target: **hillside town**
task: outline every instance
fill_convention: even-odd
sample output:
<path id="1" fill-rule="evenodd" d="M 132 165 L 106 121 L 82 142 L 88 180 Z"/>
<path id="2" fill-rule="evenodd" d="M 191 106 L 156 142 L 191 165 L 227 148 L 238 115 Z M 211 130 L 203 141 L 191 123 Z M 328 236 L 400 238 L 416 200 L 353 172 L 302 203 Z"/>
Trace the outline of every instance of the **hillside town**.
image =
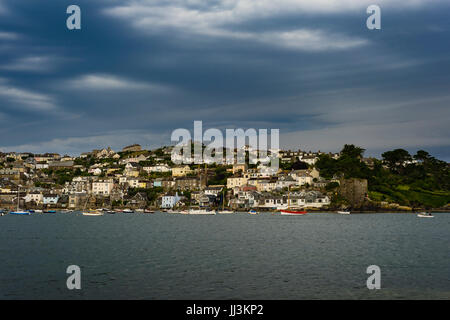
<path id="1" fill-rule="evenodd" d="M 249 158 L 249 153 L 258 152 L 246 146 L 231 151 L 235 155 L 233 164 L 220 164 L 204 161 L 199 164 L 187 164 L 177 165 L 173 145 L 151 150 L 146 150 L 136 143 L 117 151 L 107 148 L 87 152 L 75 157 L 53 153 L 38 154 L 9 152 L 0 154 L 0 210 L 11 210 L 17 207 L 26 210 L 96 210 L 100 209 L 141 211 L 202 208 L 241 211 L 249 210 L 268 211 L 287 210 L 292 207 L 311 211 L 348 209 L 364 211 L 373 210 L 402 210 L 411 211 L 415 208 L 447 208 L 449 203 L 448 182 L 449 164 L 436 159 L 421 149 L 412 157 L 406 150 L 398 149 L 383 153 L 383 160 L 363 157 L 364 149 L 346 144 L 340 153 L 330 153 L 305 151 L 279 150 L 275 153 L 279 166 L 275 169 L 262 162 L 246 161 L 243 165 L 236 160 L 242 152 Z"/>
<path id="2" fill-rule="evenodd" d="M 19 204 L 22 209 L 65 209 L 80 210 L 91 208 L 169 209 L 196 206 L 204 208 L 228 207 L 234 210 L 255 208 L 266 210 L 285 208 L 289 205 L 315 209 L 326 209 L 330 206 L 333 195 L 328 186 L 342 182 L 337 178 L 328 180 L 321 177 L 320 173 L 314 166 L 321 152 L 290 151 L 279 151 L 280 167 L 278 171 L 266 170 L 260 166 L 244 164 L 224 165 L 174 165 L 171 159 L 172 147 L 164 147 L 154 150 L 145 150 L 138 144 L 128 146 L 117 152 L 108 147 L 103 149 L 87 152 L 75 157 L 53 153 L 38 154 L 24 153 L 0 153 L 0 208 L 10 209 Z M 360 191 L 362 199 L 367 193 L 367 186 Z M 340 154 L 329 154 L 334 158 L 338 158 Z"/>

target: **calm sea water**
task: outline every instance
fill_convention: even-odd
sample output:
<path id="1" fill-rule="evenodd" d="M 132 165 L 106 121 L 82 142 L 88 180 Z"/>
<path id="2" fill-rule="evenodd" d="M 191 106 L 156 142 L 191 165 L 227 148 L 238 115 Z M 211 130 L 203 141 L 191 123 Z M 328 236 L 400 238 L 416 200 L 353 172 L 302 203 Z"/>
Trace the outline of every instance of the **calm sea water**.
<path id="1" fill-rule="evenodd" d="M 419 218 L 412 214 L 357 214 L 348 216 L 325 213 L 313 213 L 303 217 L 275 216 L 269 213 L 256 216 L 246 214 L 205 216 L 172 215 L 163 213 L 149 214 L 121 214 L 89 217 L 74 212 L 25 216 L 0 216 L 0 299 L 450 299 L 450 213 L 437 213 L 433 219 Z M 66 286 L 66 267 L 73 264 L 81 266 L 82 289 L 70 291 Z M 374 264 L 381 268 L 381 290 L 368 290 L 366 268 Z"/>

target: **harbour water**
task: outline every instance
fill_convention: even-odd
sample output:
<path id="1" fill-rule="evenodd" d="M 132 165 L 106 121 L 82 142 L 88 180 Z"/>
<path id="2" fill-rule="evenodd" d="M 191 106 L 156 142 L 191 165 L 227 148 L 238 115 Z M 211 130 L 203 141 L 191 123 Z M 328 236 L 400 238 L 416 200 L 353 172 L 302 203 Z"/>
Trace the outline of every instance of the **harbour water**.
<path id="1" fill-rule="evenodd" d="M 58 213 L 0 217 L 0 299 L 450 299 L 450 213 L 436 213 L 433 219 L 422 219 L 413 214 L 365 214 L 343 215 L 324 213 L 312 213 L 305 216 L 277 216 L 267 213 L 259 215 L 239 214 L 234 215 L 194 216 L 162 213 L 148 214 L 120 214 L 89 217 L 76 213 Z M 381 290 L 368 290 L 366 286 L 367 275 L 366 270 L 370 264 L 381 267 Z M 81 269 L 81 290 L 68 290 L 66 268 L 70 265 L 78 265 Z"/>

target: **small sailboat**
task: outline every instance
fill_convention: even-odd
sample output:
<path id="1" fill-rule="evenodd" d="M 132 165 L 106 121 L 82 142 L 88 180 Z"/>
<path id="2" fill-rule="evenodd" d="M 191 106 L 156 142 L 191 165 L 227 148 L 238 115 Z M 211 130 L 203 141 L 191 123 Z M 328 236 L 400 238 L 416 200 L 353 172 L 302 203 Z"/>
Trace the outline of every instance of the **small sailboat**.
<path id="1" fill-rule="evenodd" d="M 83 211 L 81 212 L 83 216 L 102 216 L 103 214 L 103 212 L 99 210 L 92 210 L 94 209 L 87 210 L 85 209 L 90 198 L 91 197 L 87 197 L 84 207 Z"/>
<path id="2" fill-rule="evenodd" d="M 148 209 L 144 209 L 144 213 L 154 214 L 155 212 L 155 211 Z"/>
<path id="3" fill-rule="evenodd" d="M 229 210 L 221 210 L 217 212 L 220 214 L 235 214 L 235 211 Z"/>
<path id="4" fill-rule="evenodd" d="M 352 212 L 348 211 L 337 211 L 338 214 L 347 215 L 348 215 Z"/>
<path id="5" fill-rule="evenodd" d="M 123 213 L 134 213 L 134 211 L 130 209 L 125 209 L 124 208 Z"/>
<path id="6" fill-rule="evenodd" d="M 287 209 L 284 209 L 280 210 L 280 214 L 282 215 L 286 215 L 295 216 L 303 215 L 307 214 L 307 211 L 304 210 L 299 208 L 298 209 L 294 208 L 290 208 L 290 188 L 289 186 L 288 193 L 288 205 Z"/>
<path id="7" fill-rule="evenodd" d="M 418 213 L 417 216 L 423 218 L 433 218 L 434 216 L 430 213 L 424 212 L 420 212 L 422 213 Z"/>
<path id="8" fill-rule="evenodd" d="M 226 210 L 225 207 L 225 189 L 223 190 L 222 205 L 222 210 L 218 210 L 218 213 L 221 214 L 232 214 L 236 213 L 232 210 Z"/>
<path id="9" fill-rule="evenodd" d="M 216 215 L 216 212 L 211 210 L 205 209 L 190 209 L 188 212 L 188 214 L 193 215 Z"/>
<path id="10" fill-rule="evenodd" d="M 82 215 L 87 216 L 102 216 L 103 214 L 103 212 L 96 210 L 90 210 L 82 212 Z"/>
<path id="11" fill-rule="evenodd" d="M 280 214 L 283 215 L 296 215 L 294 216 L 301 215 L 306 215 L 308 212 L 304 210 L 300 209 L 287 209 L 285 210 L 280 210 Z"/>
<path id="12" fill-rule="evenodd" d="M 255 210 L 251 209 L 252 210 L 249 210 L 248 214 L 255 215 L 259 214 L 259 212 Z"/>
<path id="13" fill-rule="evenodd" d="M 11 211 L 10 214 L 17 215 L 30 215 L 30 213 L 31 212 L 27 211 L 20 210 L 19 206 L 20 204 L 20 198 L 19 193 L 20 187 L 18 187 L 17 198 L 17 210 L 15 211 Z"/>

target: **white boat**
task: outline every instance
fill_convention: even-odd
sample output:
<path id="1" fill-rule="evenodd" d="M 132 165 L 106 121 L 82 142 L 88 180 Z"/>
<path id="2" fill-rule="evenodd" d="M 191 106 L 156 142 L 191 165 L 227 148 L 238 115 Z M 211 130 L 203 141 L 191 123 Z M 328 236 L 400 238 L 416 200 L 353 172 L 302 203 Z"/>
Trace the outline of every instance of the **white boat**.
<path id="1" fill-rule="evenodd" d="M 338 214 L 348 215 L 352 212 L 349 211 L 337 211 Z"/>
<path id="2" fill-rule="evenodd" d="M 248 213 L 252 215 L 256 215 L 260 213 L 255 210 L 250 210 Z"/>
<path id="3" fill-rule="evenodd" d="M 220 214 L 234 214 L 235 212 L 231 210 L 221 210 L 217 212 Z"/>
<path id="4" fill-rule="evenodd" d="M 130 209 L 125 209 L 124 208 L 123 213 L 134 213 L 134 211 Z"/>
<path id="5" fill-rule="evenodd" d="M 422 213 L 418 213 L 417 216 L 423 218 L 433 218 L 434 216 L 430 214 L 432 213 L 421 212 Z"/>
<path id="6" fill-rule="evenodd" d="M 17 215 L 30 215 L 30 213 L 31 212 L 22 210 L 19 208 L 20 200 L 20 186 L 18 186 L 17 197 L 17 210 L 15 211 L 11 211 L 10 214 Z"/>
<path id="7" fill-rule="evenodd" d="M 225 189 L 223 189 L 222 202 L 222 210 L 219 210 L 218 213 L 221 214 L 233 214 L 236 212 L 232 210 L 226 210 L 225 207 L 225 200 L 226 198 L 225 193 Z"/>
<path id="8" fill-rule="evenodd" d="M 82 212 L 82 215 L 87 216 L 102 216 L 104 213 L 100 211 L 94 210 L 90 210 L 88 211 Z"/>
<path id="9" fill-rule="evenodd" d="M 216 212 L 214 211 L 203 209 L 190 209 L 188 212 L 188 214 L 193 215 L 216 215 Z"/>
<path id="10" fill-rule="evenodd" d="M 43 212 L 43 210 L 37 209 L 36 208 L 35 213 L 39 213 L 42 214 Z"/>

